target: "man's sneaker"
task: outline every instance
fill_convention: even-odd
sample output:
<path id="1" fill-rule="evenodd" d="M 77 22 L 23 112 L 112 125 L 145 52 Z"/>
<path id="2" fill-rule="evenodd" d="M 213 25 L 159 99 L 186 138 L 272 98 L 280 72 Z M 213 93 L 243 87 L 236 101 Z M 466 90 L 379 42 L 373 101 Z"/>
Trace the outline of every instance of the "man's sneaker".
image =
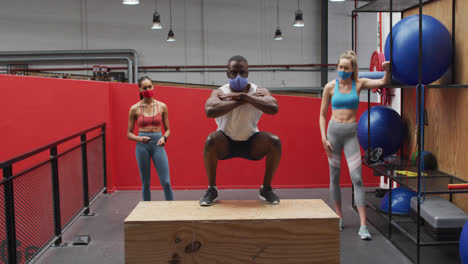
<path id="1" fill-rule="evenodd" d="M 339 220 L 339 227 L 340 231 L 344 229 L 344 225 L 343 220 L 341 217 Z"/>
<path id="2" fill-rule="evenodd" d="M 203 197 L 200 200 L 199 205 L 202 206 L 209 206 L 213 205 L 218 195 L 216 187 L 210 186 Z"/>
<path id="3" fill-rule="evenodd" d="M 359 233 L 358 233 L 362 240 L 371 240 L 371 235 L 367 229 L 367 226 L 361 226 L 359 230 Z"/>
<path id="4" fill-rule="evenodd" d="M 259 194 L 260 199 L 261 199 L 270 204 L 279 204 L 280 200 L 278 196 L 273 193 L 273 190 L 271 186 L 262 186 L 260 190 L 260 196 Z"/>

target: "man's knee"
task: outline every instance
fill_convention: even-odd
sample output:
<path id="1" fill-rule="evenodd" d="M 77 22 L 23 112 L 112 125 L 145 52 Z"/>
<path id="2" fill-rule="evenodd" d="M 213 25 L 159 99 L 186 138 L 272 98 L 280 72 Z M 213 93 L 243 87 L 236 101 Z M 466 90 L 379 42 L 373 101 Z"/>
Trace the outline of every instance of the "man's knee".
<path id="1" fill-rule="evenodd" d="M 273 149 L 277 150 L 281 150 L 281 141 L 279 137 L 275 135 L 272 134 L 270 138 L 270 143 L 273 148 Z"/>
<path id="2" fill-rule="evenodd" d="M 218 139 L 219 135 L 216 133 L 211 133 L 207 138 L 205 142 L 205 149 L 214 149 L 216 146 Z"/>

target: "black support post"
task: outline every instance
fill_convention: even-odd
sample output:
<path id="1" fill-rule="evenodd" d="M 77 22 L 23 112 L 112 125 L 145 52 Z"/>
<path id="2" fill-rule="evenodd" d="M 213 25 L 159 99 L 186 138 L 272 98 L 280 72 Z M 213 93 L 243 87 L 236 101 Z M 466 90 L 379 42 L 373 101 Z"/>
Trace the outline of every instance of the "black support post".
<path id="1" fill-rule="evenodd" d="M 107 173 L 106 150 L 106 129 L 105 125 L 101 127 L 102 135 L 102 151 L 103 169 L 103 178 L 104 194 L 107 194 Z"/>
<path id="2" fill-rule="evenodd" d="M 17 258 L 16 251 L 17 253 L 16 237 L 15 216 L 14 199 L 14 195 L 13 180 L 10 179 L 12 175 L 12 166 L 10 165 L 3 168 L 3 179 L 7 181 L 4 184 L 4 193 L 5 211 L 5 215 L 7 242 L 7 248 L 8 264 L 17 264 Z"/>
<path id="3" fill-rule="evenodd" d="M 456 51 L 455 53 L 456 45 L 456 30 L 455 32 L 456 26 L 456 0 L 452 0 L 452 84 L 455 84 L 456 78 L 455 71 L 455 67 L 456 55 L 455 57 Z"/>
<path id="4" fill-rule="evenodd" d="M 84 215 L 88 215 L 89 213 L 89 194 L 88 177 L 88 173 L 87 152 L 87 144 L 86 135 L 84 134 L 85 135 L 81 135 L 81 144 L 82 162 L 82 166 L 83 186 L 83 205 L 85 209 L 83 213 Z"/>
<path id="5" fill-rule="evenodd" d="M 52 179 L 53 202 L 54 214 L 54 233 L 57 238 L 54 243 L 55 246 L 58 246 L 62 244 L 61 216 L 60 205 L 60 193 L 59 186 L 58 163 L 58 157 L 57 145 L 50 148 L 51 169 Z"/>
<path id="6" fill-rule="evenodd" d="M 328 63 L 328 0 L 321 0 L 321 65 L 322 63 L 321 70 L 321 87 L 325 87 L 325 86 L 328 81 L 328 67 L 323 65 L 329 64 Z"/>
<path id="7" fill-rule="evenodd" d="M 419 0 L 419 46 L 418 69 L 418 82 L 417 91 L 418 119 L 419 124 L 418 127 L 418 144 L 419 154 L 423 153 L 423 141 L 424 125 L 422 115 L 424 111 L 424 107 L 422 104 L 422 97 L 423 93 L 422 89 L 425 89 L 422 85 L 422 21 L 423 23 L 422 17 L 423 13 L 422 4 L 422 0 Z M 419 264 L 420 262 L 420 219 L 419 221 L 420 211 L 421 177 L 422 177 L 421 173 L 422 161 L 422 155 L 418 155 L 418 178 L 417 195 L 418 193 L 417 204 L 417 235 L 416 239 L 417 249 L 416 263 Z"/>

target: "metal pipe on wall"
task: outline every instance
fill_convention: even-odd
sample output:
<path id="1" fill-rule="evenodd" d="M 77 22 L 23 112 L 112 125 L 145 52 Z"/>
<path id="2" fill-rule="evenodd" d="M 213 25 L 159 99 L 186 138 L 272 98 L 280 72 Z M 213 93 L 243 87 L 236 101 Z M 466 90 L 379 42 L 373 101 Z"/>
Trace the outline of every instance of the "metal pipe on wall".
<path id="1" fill-rule="evenodd" d="M 182 69 L 178 70 L 172 69 L 143 69 L 138 72 L 152 72 L 157 73 L 155 72 L 168 73 L 177 73 L 186 72 L 192 73 L 215 72 L 225 72 L 227 71 L 224 69 Z M 268 69 L 252 69 L 248 72 L 322 72 L 322 69 L 272 69 L 266 68 Z M 92 70 L 92 68 L 36 68 L 32 69 L 28 69 L 24 71 L 31 72 L 46 72 L 50 73 L 52 71 L 79 71 Z M 112 71 L 115 70 L 124 70 L 128 68 L 123 67 L 108 67 L 108 69 Z M 326 71 L 335 71 L 335 69 L 329 69 Z M 0 71 L 4 70 L 6 73 L 6 69 L 0 69 Z"/>
<path id="2" fill-rule="evenodd" d="M 132 49 L 105 49 L 103 50 L 61 50 L 27 51 L 4 51 L 0 52 L 0 56 L 26 56 L 33 55 L 31 56 L 46 55 L 84 55 L 107 54 L 117 54 L 132 53 L 133 54 L 137 52 Z"/>
<path id="3" fill-rule="evenodd" d="M 113 57 L 108 56 L 110 57 L 35 57 L 13 58 L 1 58 L 0 56 L 0 63 L 21 62 L 47 61 L 51 62 L 54 61 L 69 61 L 80 60 L 84 61 L 89 60 L 126 60 L 128 65 L 128 75 L 129 83 L 135 83 L 135 79 L 133 77 L 133 64 L 132 59 L 126 56 L 111 56 Z"/>
<path id="4" fill-rule="evenodd" d="M 92 55 L 96 56 L 105 55 L 115 55 L 130 54 L 133 60 L 132 63 L 132 67 L 129 71 L 129 83 L 130 81 L 130 75 L 132 76 L 132 82 L 135 83 L 137 82 L 138 74 L 138 55 L 135 49 L 105 49 L 103 50 L 56 50 L 34 51 L 8 51 L 0 52 L 0 59 L 3 57 L 9 57 L 13 56 L 17 57 L 20 56 L 43 56 L 54 55 L 52 56 L 59 55 L 76 55 L 87 56 Z"/>
<path id="5" fill-rule="evenodd" d="M 320 71 L 324 70 L 327 71 L 334 70 L 335 64 L 283 64 L 279 65 L 249 65 L 250 71 L 319 71 L 316 69 L 291 69 L 294 68 L 314 68 L 321 67 Z M 200 69 L 202 69 L 196 72 L 209 72 L 210 69 L 224 69 L 220 71 L 225 71 L 226 65 L 211 65 L 207 66 L 199 65 L 184 65 L 180 66 L 143 66 L 139 67 L 139 71 L 144 72 L 150 72 L 148 69 L 152 69 L 156 70 L 151 72 L 156 72 L 159 70 L 166 72 L 180 72 L 187 71 L 191 69 Z M 29 72 L 36 71 L 70 71 L 93 70 L 89 67 L 79 67 L 65 68 L 59 67 L 61 68 L 38 68 L 28 69 Z M 108 67 L 109 70 L 119 70 L 126 69 L 125 67 Z M 263 68 L 265 70 L 258 70 Z"/>
<path id="6" fill-rule="evenodd" d="M 321 3 L 321 64 L 324 65 L 329 65 L 328 62 L 328 0 L 322 0 Z M 321 71 L 321 86 L 324 87 L 328 81 L 328 73 L 327 68 L 322 66 Z"/>
<path id="7" fill-rule="evenodd" d="M 141 69 L 199 69 L 204 68 L 208 69 L 213 68 L 217 68 L 226 69 L 226 65 L 181 65 L 179 66 L 142 66 L 138 68 Z M 273 64 L 269 65 L 248 65 L 249 69 L 254 68 L 287 68 L 308 67 L 325 67 L 336 66 L 336 64 L 276 64 L 277 65 Z"/>

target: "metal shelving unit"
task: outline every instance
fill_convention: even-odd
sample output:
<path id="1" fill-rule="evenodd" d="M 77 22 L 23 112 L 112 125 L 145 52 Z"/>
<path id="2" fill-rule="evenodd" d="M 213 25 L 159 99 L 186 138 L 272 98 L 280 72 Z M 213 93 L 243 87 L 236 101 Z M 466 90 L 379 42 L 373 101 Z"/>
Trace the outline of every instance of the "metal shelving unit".
<path id="1" fill-rule="evenodd" d="M 421 0 L 423 1 L 415 0 L 393 0 L 393 2 L 388 0 L 375 0 L 354 10 L 354 12 L 403 12 L 414 7 L 418 6 L 420 2 L 425 3 L 433 0 Z"/>
<path id="2" fill-rule="evenodd" d="M 388 163 L 380 164 L 373 164 L 363 161 L 364 165 L 371 168 L 379 174 L 387 177 L 401 185 L 407 186 L 409 189 L 416 190 L 418 187 L 418 177 L 407 176 L 398 173 L 397 171 L 407 171 L 405 170 L 413 171 L 417 170 L 417 165 L 413 163 L 408 164 L 408 161 L 397 158 Z M 424 193 L 429 195 L 434 194 L 448 194 L 450 195 L 456 193 L 468 193 L 468 190 L 447 190 L 447 184 L 456 184 L 467 183 L 466 181 L 457 177 L 438 170 L 425 170 L 426 176 L 424 176 Z"/>
<path id="3" fill-rule="evenodd" d="M 407 160 L 403 160 L 399 158 L 388 161 L 383 164 L 372 164 L 363 157 L 363 164 L 373 170 L 376 175 L 382 175 L 390 180 L 389 191 L 394 182 L 407 187 L 417 193 L 418 204 L 416 212 L 416 219 L 401 215 L 392 214 L 391 205 L 391 192 L 389 192 L 389 213 L 381 212 L 379 199 L 375 197 L 373 192 L 366 194 L 367 207 L 369 208 L 367 218 L 388 240 L 411 260 L 419 264 L 421 260 L 421 252 L 425 257 L 424 263 L 458 263 L 458 241 L 439 241 L 434 239 L 422 228 L 423 222 L 420 216 L 420 206 L 422 197 L 426 195 L 433 195 L 448 194 L 451 202 L 455 193 L 468 193 L 468 190 L 448 190 L 447 184 L 458 183 L 467 183 L 467 181 L 441 171 L 424 171 L 428 176 L 422 176 L 423 169 L 420 156 L 417 163 L 409 164 Z M 388 88 L 417 88 L 417 125 L 418 150 L 420 154 L 424 149 L 424 126 L 423 119 L 424 107 L 423 103 L 424 97 L 424 88 L 422 84 L 422 5 L 433 0 L 375 0 L 352 11 L 352 49 L 356 51 L 357 46 L 356 37 L 357 27 L 356 18 L 358 12 L 390 12 L 390 21 L 393 21 L 393 12 L 403 12 L 415 7 L 419 8 L 419 65 L 418 69 L 419 81 L 417 86 L 409 86 L 392 83 Z M 452 28 L 453 54 L 455 53 L 455 0 L 451 0 L 453 4 L 452 17 Z M 426 85 L 427 88 L 468 88 L 467 84 L 450 84 L 448 85 Z M 410 177 L 396 173 L 400 170 L 418 171 L 417 177 Z M 393 61 L 393 38 L 390 38 L 390 61 Z M 449 258 L 440 259 L 440 251 L 448 252 Z M 370 124 L 368 124 L 368 149 L 370 149 Z M 368 109 L 370 109 L 370 90 L 368 90 Z M 390 35 L 393 35 L 391 24 L 390 26 Z M 367 117 L 370 123 L 370 110 Z M 457 58 L 453 55 L 452 62 Z M 452 73 L 452 83 L 455 77 Z"/>

